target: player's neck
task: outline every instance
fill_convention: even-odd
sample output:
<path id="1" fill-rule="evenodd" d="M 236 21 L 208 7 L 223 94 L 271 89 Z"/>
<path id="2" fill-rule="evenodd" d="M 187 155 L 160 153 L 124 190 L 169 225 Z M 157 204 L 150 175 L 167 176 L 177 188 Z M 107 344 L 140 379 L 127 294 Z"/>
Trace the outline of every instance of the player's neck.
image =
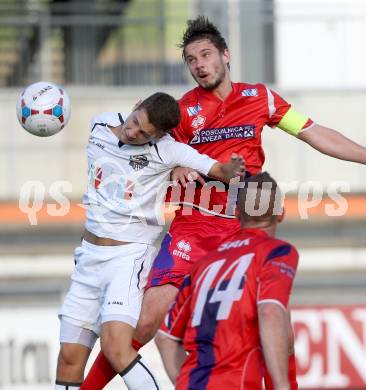
<path id="1" fill-rule="evenodd" d="M 274 237 L 276 233 L 277 223 L 271 223 L 269 226 L 268 223 L 258 223 L 252 222 L 254 223 L 248 222 L 245 223 L 241 223 L 241 228 L 244 229 L 259 229 L 265 232 L 268 236 L 273 237 Z"/>
<path id="2" fill-rule="evenodd" d="M 213 90 L 213 92 L 219 99 L 224 101 L 232 91 L 233 87 L 231 82 L 229 73 L 227 72 L 224 79 L 223 80 L 219 85 L 218 87 Z"/>

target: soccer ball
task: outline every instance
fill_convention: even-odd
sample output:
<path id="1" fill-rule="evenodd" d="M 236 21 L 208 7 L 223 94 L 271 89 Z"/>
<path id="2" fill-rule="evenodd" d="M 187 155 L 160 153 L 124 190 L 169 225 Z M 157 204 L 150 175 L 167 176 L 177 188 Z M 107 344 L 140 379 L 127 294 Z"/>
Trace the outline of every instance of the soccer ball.
<path id="1" fill-rule="evenodd" d="M 51 82 L 42 81 L 30 85 L 22 92 L 18 98 L 16 111 L 19 122 L 25 130 L 34 135 L 42 137 L 47 137 L 55 134 L 65 127 L 69 119 L 71 109 L 69 96 L 63 88 Z"/>

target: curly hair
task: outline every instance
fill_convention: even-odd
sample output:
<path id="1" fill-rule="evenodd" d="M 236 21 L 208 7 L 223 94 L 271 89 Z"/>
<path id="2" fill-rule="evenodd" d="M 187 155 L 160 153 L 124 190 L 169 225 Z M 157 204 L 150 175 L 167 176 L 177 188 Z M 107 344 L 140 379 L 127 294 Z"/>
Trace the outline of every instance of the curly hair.
<path id="1" fill-rule="evenodd" d="M 183 34 L 182 41 L 178 46 L 179 48 L 184 49 L 182 54 L 184 58 L 184 50 L 186 46 L 194 41 L 204 39 L 208 39 L 221 53 L 228 48 L 225 40 L 216 26 L 212 23 L 206 17 L 202 16 L 198 16 L 196 19 L 187 21 L 187 28 Z"/>

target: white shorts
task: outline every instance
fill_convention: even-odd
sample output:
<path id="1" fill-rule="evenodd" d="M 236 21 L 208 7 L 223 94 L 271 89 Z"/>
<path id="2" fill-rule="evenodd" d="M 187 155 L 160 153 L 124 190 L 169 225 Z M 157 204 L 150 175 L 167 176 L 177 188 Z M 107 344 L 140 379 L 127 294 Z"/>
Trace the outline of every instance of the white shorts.
<path id="1" fill-rule="evenodd" d="M 75 249 L 75 268 L 71 278 L 72 282 L 64 302 L 59 311 L 59 317 L 72 324 L 90 330 L 99 335 L 101 324 L 108 321 L 121 321 L 135 327 L 139 318 L 144 290 L 154 256 L 155 248 L 149 244 L 132 243 L 116 246 L 99 246 L 83 241 L 80 247 Z"/>

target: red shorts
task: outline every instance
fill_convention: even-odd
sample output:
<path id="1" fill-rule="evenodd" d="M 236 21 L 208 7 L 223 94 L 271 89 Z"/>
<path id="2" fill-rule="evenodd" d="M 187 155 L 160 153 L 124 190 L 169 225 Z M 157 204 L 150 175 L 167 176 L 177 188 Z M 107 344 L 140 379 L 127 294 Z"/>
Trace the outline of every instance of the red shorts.
<path id="1" fill-rule="evenodd" d="M 218 244 L 230 235 L 236 233 L 240 228 L 240 222 L 236 219 L 230 219 L 216 216 L 204 215 L 200 212 L 196 210 L 192 210 L 192 215 L 182 215 L 181 211 L 177 211 L 176 216 L 173 221 L 169 231 L 165 236 L 162 242 L 160 250 L 154 261 L 149 277 L 147 288 L 167 284 L 171 284 L 179 288 L 183 280 L 184 276 L 190 272 L 191 267 L 197 260 L 205 255 L 210 251 L 216 248 Z"/>

